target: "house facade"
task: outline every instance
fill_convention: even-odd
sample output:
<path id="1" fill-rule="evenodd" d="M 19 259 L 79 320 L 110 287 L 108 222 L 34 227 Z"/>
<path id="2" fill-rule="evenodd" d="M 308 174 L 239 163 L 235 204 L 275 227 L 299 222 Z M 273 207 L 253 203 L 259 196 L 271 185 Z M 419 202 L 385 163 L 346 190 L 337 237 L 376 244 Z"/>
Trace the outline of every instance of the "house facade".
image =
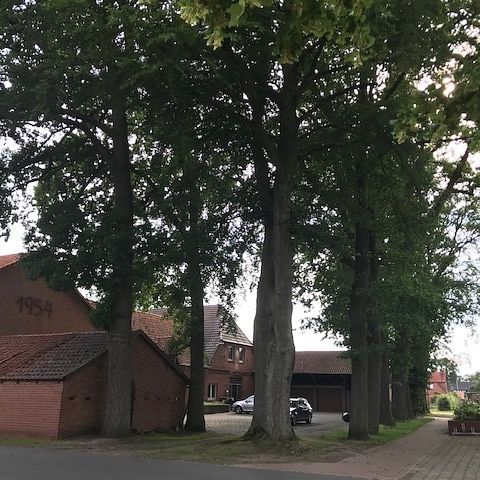
<path id="1" fill-rule="evenodd" d="M 448 393 L 447 374 L 445 370 L 438 370 L 431 372 L 428 381 L 428 388 L 426 392 L 428 402 L 431 403 L 435 396 Z"/>
<path id="2" fill-rule="evenodd" d="M 253 346 L 251 342 L 237 325 L 231 323 L 227 325 L 223 317 L 225 313 L 220 305 L 206 305 L 204 309 L 205 373 L 205 384 L 204 393 L 206 401 L 223 401 L 229 399 L 239 400 L 254 393 L 254 363 Z M 189 352 L 185 352 L 176 359 L 188 376 L 190 372 L 190 363 Z M 168 317 L 166 310 L 157 308 L 153 313 Z"/>

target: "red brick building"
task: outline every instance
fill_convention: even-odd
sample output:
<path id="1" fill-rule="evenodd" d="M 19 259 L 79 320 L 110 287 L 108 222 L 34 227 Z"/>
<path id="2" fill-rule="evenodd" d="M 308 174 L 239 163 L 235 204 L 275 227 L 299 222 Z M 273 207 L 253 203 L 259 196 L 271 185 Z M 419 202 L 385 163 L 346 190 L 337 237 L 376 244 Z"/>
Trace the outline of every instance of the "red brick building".
<path id="1" fill-rule="evenodd" d="M 106 382 L 107 339 L 106 332 L 96 331 L 89 319 L 91 305 L 78 291 L 56 292 L 48 288 L 44 279 L 30 280 L 19 262 L 19 255 L 0 256 L 0 433 L 35 435 L 57 438 L 99 429 L 103 417 Z M 146 334 L 137 334 L 133 340 L 134 402 L 132 425 L 135 430 L 169 429 L 181 425 L 183 420 L 187 378 L 171 358 L 161 350 L 172 330 L 171 323 L 158 315 L 136 312 L 132 316 L 132 330 L 142 330 Z M 63 369 L 56 370 L 57 363 L 68 365 Z"/>
<path id="2" fill-rule="evenodd" d="M 102 425 L 105 408 L 108 344 L 107 334 L 103 332 L 83 332 L 76 333 L 0 336 L 0 432 L 4 434 L 62 438 L 85 433 L 97 433 Z M 185 376 L 173 362 L 143 332 L 137 331 L 133 338 L 133 391 L 132 428 L 139 432 L 180 427 L 184 413 Z"/>
<path id="3" fill-rule="evenodd" d="M 232 398 L 236 400 L 246 397 L 254 393 L 254 366 L 253 345 L 236 323 L 233 328 L 229 328 L 222 319 L 224 313 L 221 305 L 210 305 L 204 307 L 204 319 L 205 331 L 204 335 L 205 345 L 205 400 L 211 401 Z M 190 364 L 189 352 L 185 352 L 176 359 L 189 376 Z M 166 310 L 162 309 L 152 311 L 160 315 L 166 316 Z M 173 321 L 172 323 L 172 336 L 173 334 Z"/>
<path id="4" fill-rule="evenodd" d="M 439 395 L 448 393 L 447 374 L 445 370 L 436 371 L 432 372 L 430 376 L 428 381 L 427 398 L 430 404 L 435 395 Z"/>

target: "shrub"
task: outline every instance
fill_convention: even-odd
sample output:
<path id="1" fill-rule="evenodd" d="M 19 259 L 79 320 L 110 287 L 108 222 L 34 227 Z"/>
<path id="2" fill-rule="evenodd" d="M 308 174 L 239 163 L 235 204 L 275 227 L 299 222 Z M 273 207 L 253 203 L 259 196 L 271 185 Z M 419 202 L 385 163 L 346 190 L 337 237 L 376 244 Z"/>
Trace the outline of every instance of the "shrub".
<path id="1" fill-rule="evenodd" d="M 438 396 L 437 403 L 437 407 L 439 411 L 448 411 L 452 410 L 458 406 L 459 404 L 459 400 L 455 393 L 450 392 L 450 393 Z"/>
<path id="2" fill-rule="evenodd" d="M 473 402 L 465 402 L 455 408 L 454 412 L 455 420 L 466 421 L 480 421 L 480 404 Z"/>

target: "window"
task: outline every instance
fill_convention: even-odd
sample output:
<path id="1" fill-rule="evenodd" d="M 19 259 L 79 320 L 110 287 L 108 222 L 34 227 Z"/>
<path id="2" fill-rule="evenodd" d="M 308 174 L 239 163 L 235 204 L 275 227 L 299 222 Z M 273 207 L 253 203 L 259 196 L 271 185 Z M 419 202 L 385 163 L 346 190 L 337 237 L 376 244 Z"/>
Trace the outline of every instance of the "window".
<path id="1" fill-rule="evenodd" d="M 210 384 L 208 385 L 207 394 L 207 399 L 210 400 L 215 400 L 217 397 L 217 385 L 215 384 Z"/>
<path id="2" fill-rule="evenodd" d="M 228 346 L 228 361 L 233 362 L 234 360 L 234 347 L 232 346 Z"/>
<path id="3" fill-rule="evenodd" d="M 239 347 L 239 361 L 240 363 L 244 363 L 245 361 L 245 349 L 243 347 Z"/>

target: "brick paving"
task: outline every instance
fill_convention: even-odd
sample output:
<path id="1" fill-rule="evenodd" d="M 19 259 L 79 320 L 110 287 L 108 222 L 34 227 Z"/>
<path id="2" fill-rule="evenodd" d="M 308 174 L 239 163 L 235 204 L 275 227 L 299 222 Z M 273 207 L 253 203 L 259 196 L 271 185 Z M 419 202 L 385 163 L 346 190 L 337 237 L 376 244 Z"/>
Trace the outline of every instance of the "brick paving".
<path id="1" fill-rule="evenodd" d="M 316 474 L 324 474 L 370 480 L 480 480 L 480 437 L 451 437 L 446 434 L 446 419 L 436 419 L 411 434 L 384 445 L 377 446 L 335 463 L 287 464 L 249 465 L 249 467 Z"/>

